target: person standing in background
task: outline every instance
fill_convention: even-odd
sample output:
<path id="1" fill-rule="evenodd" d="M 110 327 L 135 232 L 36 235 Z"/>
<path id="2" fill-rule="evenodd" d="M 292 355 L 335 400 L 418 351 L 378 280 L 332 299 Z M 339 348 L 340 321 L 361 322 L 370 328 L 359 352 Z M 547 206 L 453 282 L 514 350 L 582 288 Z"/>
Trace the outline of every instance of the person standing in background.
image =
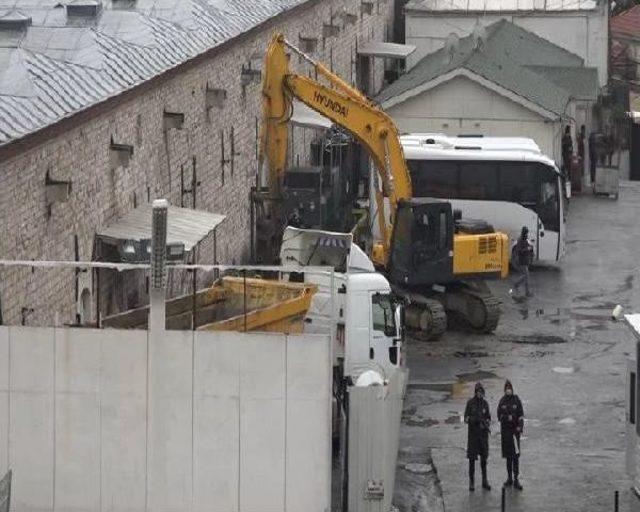
<path id="1" fill-rule="evenodd" d="M 592 131 L 589 136 L 589 162 L 590 176 L 592 187 L 595 183 L 595 176 L 598 158 L 598 154 L 597 147 L 598 146 L 597 133 Z"/>
<path id="2" fill-rule="evenodd" d="M 523 226 L 520 235 L 514 249 L 514 257 L 513 264 L 520 273 L 520 276 L 515 279 L 513 288 L 509 290 L 509 294 L 513 296 L 515 300 L 520 286 L 524 284 L 526 297 L 531 297 L 532 295 L 529 286 L 529 267 L 533 260 L 533 248 L 529 242 L 528 237 L 529 231 L 527 227 Z"/>
<path id="3" fill-rule="evenodd" d="M 573 142 L 571 134 L 571 129 L 569 125 L 567 125 L 561 142 L 562 152 L 562 169 L 565 174 L 568 178 L 570 175 L 571 158 L 573 154 Z"/>
<path id="4" fill-rule="evenodd" d="M 507 471 L 508 478 L 504 484 L 505 487 L 513 486 L 516 490 L 522 490 L 523 488 L 519 480 L 520 440 L 524 424 L 524 416 L 522 403 L 518 396 L 514 394 L 512 383 L 507 379 L 504 386 L 504 394 L 499 403 L 497 411 L 497 416 L 500 423 L 501 431 L 501 439 L 502 457 L 506 459 Z"/>
<path id="5" fill-rule="evenodd" d="M 491 419 L 489 407 L 487 402 L 484 397 L 485 393 L 483 385 L 479 382 L 475 384 L 474 397 L 467 402 L 464 414 L 464 420 L 468 426 L 467 457 L 469 461 L 469 491 L 475 491 L 475 461 L 479 456 L 482 475 L 482 488 L 486 490 L 491 490 L 487 476 L 487 462 L 489 451 L 489 435 Z"/>
<path id="6" fill-rule="evenodd" d="M 578 137 L 577 143 L 578 151 L 578 155 L 580 159 L 581 165 L 584 166 L 585 150 L 586 129 L 585 125 L 581 125 L 580 131 Z"/>

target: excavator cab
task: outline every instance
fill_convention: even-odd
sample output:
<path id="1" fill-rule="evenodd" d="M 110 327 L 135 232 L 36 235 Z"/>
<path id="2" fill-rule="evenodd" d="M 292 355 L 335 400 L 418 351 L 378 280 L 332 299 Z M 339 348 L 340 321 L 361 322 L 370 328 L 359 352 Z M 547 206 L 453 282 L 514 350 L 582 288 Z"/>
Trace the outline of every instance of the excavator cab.
<path id="1" fill-rule="evenodd" d="M 454 222 L 451 204 L 446 202 L 432 199 L 412 199 L 399 201 L 391 242 L 390 258 L 388 266 L 391 282 L 408 287 L 439 283 L 443 284 L 454 280 L 453 263 L 453 250 Z"/>

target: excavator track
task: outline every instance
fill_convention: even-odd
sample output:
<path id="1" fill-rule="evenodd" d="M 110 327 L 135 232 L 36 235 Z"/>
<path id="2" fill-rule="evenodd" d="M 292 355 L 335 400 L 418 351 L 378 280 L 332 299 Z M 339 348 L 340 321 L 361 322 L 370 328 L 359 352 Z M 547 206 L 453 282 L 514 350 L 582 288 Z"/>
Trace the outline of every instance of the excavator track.
<path id="1" fill-rule="evenodd" d="M 446 309 L 449 314 L 449 319 L 454 323 L 459 323 L 464 327 L 478 333 L 488 334 L 494 332 L 498 325 L 501 313 L 500 302 L 488 289 L 479 289 L 468 286 L 464 286 L 454 291 L 445 293 L 443 297 Z"/>

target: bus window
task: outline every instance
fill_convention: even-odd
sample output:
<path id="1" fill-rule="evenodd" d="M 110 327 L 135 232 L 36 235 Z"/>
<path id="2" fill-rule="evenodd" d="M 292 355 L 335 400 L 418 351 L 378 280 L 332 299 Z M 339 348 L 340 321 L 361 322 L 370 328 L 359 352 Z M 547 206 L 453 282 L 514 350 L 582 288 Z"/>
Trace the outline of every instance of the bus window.
<path id="1" fill-rule="evenodd" d="M 546 230 L 560 232 L 559 204 L 560 199 L 559 192 L 559 187 L 557 177 L 555 173 L 547 169 L 540 169 L 541 173 L 540 194 L 540 202 L 536 210 Z"/>
<path id="2" fill-rule="evenodd" d="M 495 200 L 499 199 L 498 175 L 498 166 L 496 162 L 477 162 L 472 161 L 466 162 L 460 162 L 459 189 L 459 193 L 458 198 L 463 199 L 488 200 Z"/>
<path id="3" fill-rule="evenodd" d="M 518 203 L 526 207 L 533 209 L 537 206 L 539 195 L 539 180 L 536 174 L 535 164 L 509 162 L 500 164 L 500 200 Z"/>
<path id="4" fill-rule="evenodd" d="M 453 162 L 429 160 L 407 160 L 411 176 L 414 195 L 417 197 L 429 197 L 448 198 L 457 197 L 458 191 L 458 174 L 457 163 Z"/>

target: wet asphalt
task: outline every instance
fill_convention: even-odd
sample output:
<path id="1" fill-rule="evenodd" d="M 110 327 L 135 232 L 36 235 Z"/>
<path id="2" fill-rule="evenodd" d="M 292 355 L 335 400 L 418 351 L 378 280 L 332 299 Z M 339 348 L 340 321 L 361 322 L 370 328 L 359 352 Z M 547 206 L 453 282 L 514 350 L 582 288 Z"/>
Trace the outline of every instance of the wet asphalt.
<path id="1" fill-rule="evenodd" d="M 508 295 L 509 281 L 492 283 L 493 292 L 503 301 L 501 322 L 495 334 L 483 336 L 450 331 L 437 343 L 408 340 L 407 357 L 411 378 L 404 407 L 396 501 L 401 511 L 500 511 L 501 484 L 507 477 L 500 451 L 499 426 L 495 420 L 497 403 L 502 395 L 504 380 L 510 379 L 523 402 L 526 419 L 521 458 L 522 493 L 511 489 L 506 494 L 506 511 L 614 511 L 614 491 L 620 491 L 620 511 L 640 511 L 640 504 L 632 495 L 625 469 L 625 399 L 627 358 L 634 350 L 634 339 L 624 321 L 613 322 L 610 311 L 620 303 L 627 313 L 640 311 L 640 183 L 622 183 L 619 200 L 585 195 L 573 198 L 568 209 L 567 255 L 559 265 L 533 269 L 531 279 L 533 298 L 517 303 Z M 468 492 L 466 449 L 466 426 L 459 420 L 476 381 L 484 383 L 493 420 L 490 442 L 489 478 L 494 490 Z"/>

